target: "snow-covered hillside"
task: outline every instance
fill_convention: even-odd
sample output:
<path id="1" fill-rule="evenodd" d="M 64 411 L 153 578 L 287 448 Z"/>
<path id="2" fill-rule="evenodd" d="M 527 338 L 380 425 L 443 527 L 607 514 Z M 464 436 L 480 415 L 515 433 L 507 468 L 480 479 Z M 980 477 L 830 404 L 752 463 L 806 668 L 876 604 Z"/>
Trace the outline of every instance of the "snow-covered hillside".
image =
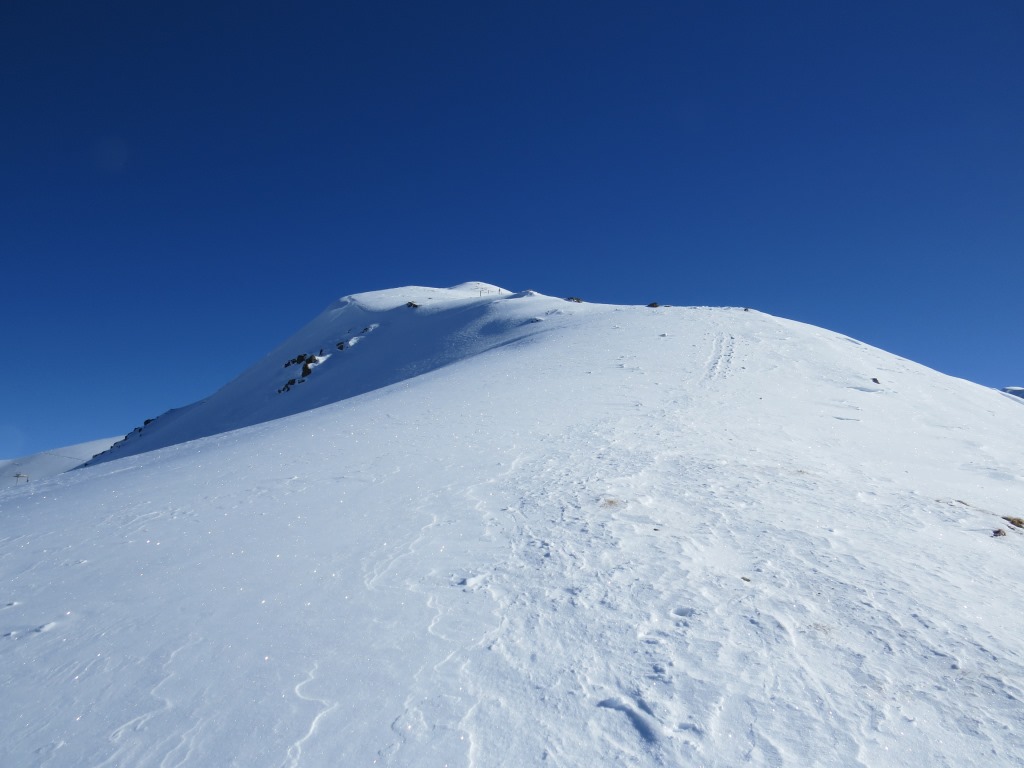
<path id="1" fill-rule="evenodd" d="M 945 376 L 835 333 L 741 309 L 601 306 L 465 286 L 457 290 L 401 289 L 347 298 L 205 402 L 160 418 L 122 446 L 120 459 L 0 492 L 0 764 L 15 766 L 225 766 L 1020 765 L 1024 760 L 1024 602 L 1020 582 L 1024 516 L 1024 408 L 1005 394 Z M 278 394 L 299 364 L 285 361 L 312 352 L 318 359 L 302 382 Z"/>
<path id="2" fill-rule="evenodd" d="M 541 319 L 528 314 L 565 304 L 556 298 L 515 304 L 495 304 L 495 298 L 524 298 L 527 294 L 514 294 L 488 283 L 472 282 L 446 289 L 411 287 L 358 294 L 340 299 L 244 373 L 205 400 L 149 420 L 92 463 L 106 461 L 302 412 L 386 386 L 529 336 L 542 330 L 534 325 Z"/>
<path id="3" fill-rule="evenodd" d="M 97 453 L 109 449 L 119 438 L 106 438 L 38 453 L 11 460 L 0 460 L 0 488 L 20 484 L 38 481 L 68 471 L 85 463 Z"/>

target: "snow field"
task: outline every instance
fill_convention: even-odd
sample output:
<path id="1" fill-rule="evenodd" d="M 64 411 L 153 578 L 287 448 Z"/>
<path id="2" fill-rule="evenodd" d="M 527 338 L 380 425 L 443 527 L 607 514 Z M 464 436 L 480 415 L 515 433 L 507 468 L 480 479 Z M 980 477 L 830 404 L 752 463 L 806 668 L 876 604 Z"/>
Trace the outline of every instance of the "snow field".
<path id="1" fill-rule="evenodd" d="M 0 492 L 0 686 L 0 763 L 5 765 L 262 766 L 409 765 L 1017 765 L 1024 760 L 1021 735 L 1024 612 L 1017 586 L 1023 534 L 1000 518 L 1024 512 L 1023 411 L 1008 397 L 933 372 L 833 333 L 739 309 L 603 307 L 524 295 L 471 297 L 431 310 L 433 323 L 410 347 L 430 371 L 413 379 L 379 373 L 386 386 L 325 407 L 59 476 L 48 482 Z M 409 294 L 399 292 L 364 303 L 385 314 Z M 389 330 L 388 317 L 360 349 Z"/>

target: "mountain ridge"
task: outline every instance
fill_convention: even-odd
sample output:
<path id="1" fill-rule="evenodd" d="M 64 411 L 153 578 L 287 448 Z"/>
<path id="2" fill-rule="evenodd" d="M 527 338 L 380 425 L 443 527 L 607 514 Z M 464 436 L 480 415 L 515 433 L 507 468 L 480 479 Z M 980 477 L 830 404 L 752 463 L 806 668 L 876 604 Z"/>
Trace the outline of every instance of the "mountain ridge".
<path id="1" fill-rule="evenodd" d="M 547 330 L 543 323 L 563 316 L 622 311 L 733 311 L 741 308 L 626 306 L 587 303 L 577 299 L 564 300 L 529 291 L 513 292 L 488 283 L 472 281 L 444 289 L 415 286 L 358 293 L 338 299 L 265 356 L 208 397 L 149 420 L 106 451 L 92 459 L 90 465 L 298 413 L 390 385 L 483 352 L 501 344 L 514 343 Z"/>
<path id="2" fill-rule="evenodd" d="M 370 391 L 446 364 L 465 354 L 475 354 L 487 348 L 486 341 L 465 344 L 447 352 L 429 333 L 457 333 L 464 343 L 470 333 L 463 329 L 466 314 L 484 314 L 494 301 L 521 298 L 528 293 L 513 293 L 487 283 L 468 282 L 446 289 L 413 286 L 360 293 L 341 298 L 329 305 L 319 315 L 215 393 L 195 403 L 169 411 L 143 425 L 91 463 L 97 463 L 286 416 Z M 343 358 L 363 357 L 367 348 L 379 340 L 373 335 L 382 329 L 385 336 L 399 337 L 398 367 L 378 351 L 354 374 L 359 380 L 343 379 L 338 367 Z M 315 382 L 316 393 L 297 395 L 298 386 Z M 464 316 L 438 323 L 437 313 L 456 313 Z M 479 336 L 494 335 L 483 327 Z M 209 410 L 217 410 L 217 416 L 210 418 Z M 417 353 L 417 345 L 426 351 Z"/>

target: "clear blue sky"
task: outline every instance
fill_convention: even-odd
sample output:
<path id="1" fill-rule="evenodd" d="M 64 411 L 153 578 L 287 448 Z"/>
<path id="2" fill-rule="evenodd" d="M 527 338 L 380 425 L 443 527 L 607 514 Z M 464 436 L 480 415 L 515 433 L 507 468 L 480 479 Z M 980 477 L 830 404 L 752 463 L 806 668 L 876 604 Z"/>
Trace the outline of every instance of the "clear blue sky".
<path id="1" fill-rule="evenodd" d="M 744 305 L 840 331 L 938 369 L 991 386 L 1024 385 L 1021 332 L 1024 277 L 1024 5 L 1019 2 L 582 2 L 165 2 L 56 2 L 0 3 L 0 356 L 0 458 L 127 432 L 146 418 L 202 397 L 226 382 L 342 294 L 406 284 L 445 286 L 472 279 L 603 302 Z"/>

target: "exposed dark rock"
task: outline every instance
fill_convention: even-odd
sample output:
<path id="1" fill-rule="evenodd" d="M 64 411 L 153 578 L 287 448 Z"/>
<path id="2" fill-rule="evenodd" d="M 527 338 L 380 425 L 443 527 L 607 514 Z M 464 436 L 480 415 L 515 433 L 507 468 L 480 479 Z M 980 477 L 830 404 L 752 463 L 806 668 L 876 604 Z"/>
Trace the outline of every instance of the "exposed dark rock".
<path id="1" fill-rule="evenodd" d="M 564 299 L 567 301 L 577 303 L 583 303 L 583 299 L 579 297 L 571 296 Z"/>

